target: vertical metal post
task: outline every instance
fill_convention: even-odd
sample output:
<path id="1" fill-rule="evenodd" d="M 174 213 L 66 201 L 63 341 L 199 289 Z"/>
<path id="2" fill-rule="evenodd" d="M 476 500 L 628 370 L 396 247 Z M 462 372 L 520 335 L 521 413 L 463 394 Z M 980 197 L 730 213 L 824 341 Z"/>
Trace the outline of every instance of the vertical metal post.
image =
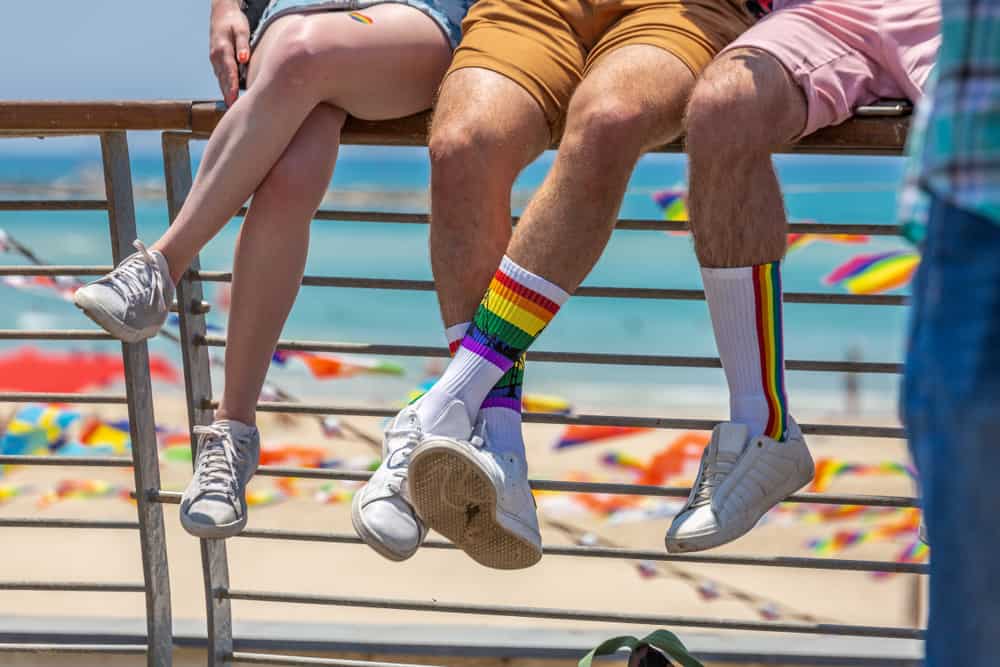
<path id="1" fill-rule="evenodd" d="M 201 307 L 203 295 L 201 282 L 189 278 L 187 273 L 177 286 L 181 342 L 189 423 L 190 427 L 209 424 L 213 421 L 213 410 L 202 408 L 212 397 L 210 363 L 208 347 L 200 343 L 206 332 L 205 320 Z M 228 667 L 233 648 L 230 600 L 215 596 L 216 590 L 228 590 L 229 582 L 227 554 L 224 540 L 203 540 L 201 545 L 208 639 L 208 666 L 213 667 Z M 192 172 L 189 145 L 191 135 L 185 133 L 163 132 L 162 141 L 169 220 L 173 222 L 189 192 L 192 182 Z M 189 268 L 195 271 L 199 269 L 199 261 L 196 257 Z M 192 432 L 192 455 L 196 454 L 196 441 Z"/>
<path id="2" fill-rule="evenodd" d="M 122 344 L 136 495 L 147 613 L 147 661 L 149 666 L 164 667 L 172 664 L 172 628 L 169 574 L 162 506 L 149 498 L 160 489 L 159 464 L 147 344 L 143 342 L 135 344 Z M 113 257 L 116 264 L 128 254 L 137 235 L 128 146 L 125 132 L 111 132 L 100 135 Z"/>

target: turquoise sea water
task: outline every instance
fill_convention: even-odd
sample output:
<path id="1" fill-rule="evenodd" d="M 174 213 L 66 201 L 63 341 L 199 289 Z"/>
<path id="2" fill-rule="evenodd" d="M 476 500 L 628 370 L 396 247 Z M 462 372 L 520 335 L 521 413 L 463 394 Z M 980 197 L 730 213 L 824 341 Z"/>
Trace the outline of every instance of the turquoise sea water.
<path id="1" fill-rule="evenodd" d="M 708 314 L 704 302 L 580 298 L 572 299 L 540 339 L 539 350 L 706 355 L 716 354 Z M 527 390 L 569 397 L 578 410 L 591 412 L 626 407 L 636 414 L 668 414 L 673 407 L 689 408 L 707 417 L 724 416 L 724 383 L 720 369 L 647 368 L 528 363 Z M 286 328 L 286 338 L 440 345 L 443 337 L 434 295 L 427 293 L 316 288 L 303 288 Z M 791 218 L 844 223 L 892 223 L 902 165 L 898 158 L 783 156 L 776 159 Z M 426 226 L 317 221 L 314 226 L 307 273 L 322 275 L 420 279 L 430 278 Z M 785 309 L 787 359 L 843 359 L 851 346 L 869 361 L 900 361 L 906 310 L 900 307 L 789 305 Z M 423 211 L 429 167 L 423 150 L 346 148 L 331 187 L 334 194 L 351 202 L 337 207 Z M 701 280 L 689 238 L 657 232 L 619 231 L 585 285 L 698 288 Z M 50 262 L 67 264 L 110 263 L 105 215 L 98 212 L 42 213 L 0 212 L 0 226 Z M 83 195 L 100 186 L 99 151 L 0 154 L 0 197 Z M 346 401 L 396 402 L 426 375 L 425 361 L 408 360 L 406 379 L 364 377 L 346 381 L 316 382 L 299 369 L 274 370 L 271 379 L 309 396 L 336 395 Z M 784 283 L 787 291 L 835 291 L 820 284 L 821 277 L 854 254 L 905 246 L 903 239 L 875 238 L 866 246 L 817 243 L 791 254 L 785 264 Z M 68 303 L 0 285 L 0 328 L 36 327 L 87 328 L 92 325 Z M 684 157 L 656 154 L 642 159 L 621 209 L 621 217 L 659 218 L 652 192 L 684 183 Z M 140 237 L 151 242 L 166 226 L 167 216 L 162 197 L 162 165 L 154 153 L 132 156 Z M 793 412 L 834 412 L 842 408 L 842 375 L 790 372 L 787 380 Z M 862 377 L 863 405 L 868 412 L 888 413 L 894 411 L 896 377 L 869 375 Z M 203 269 L 228 269 L 238 223 L 233 221 L 202 254 Z M 526 170 L 515 187 L 515 201 L 523 202 L 542 179 L 552 159 L 548 154 Z M 153 350 L 179 358 L 169 342 L 154 341 Z M 18 257 L 2 255 L 0 261 L 20 264 Z M 82 347 L 102 347 L 103 343 L 83 343 Z"/>

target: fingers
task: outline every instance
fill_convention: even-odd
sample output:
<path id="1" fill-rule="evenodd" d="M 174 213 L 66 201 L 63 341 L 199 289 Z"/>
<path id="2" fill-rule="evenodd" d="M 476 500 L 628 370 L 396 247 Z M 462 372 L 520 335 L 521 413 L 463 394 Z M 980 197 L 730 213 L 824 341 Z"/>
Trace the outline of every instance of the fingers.
<path id="1" fill-rule="evenodd" d="M 231 106 L 238 94 L 238 74 L 233 41 L 231 34 L 214 41 L 210 50 L 210 58 L 224 99 L 227 106 Z"/>
<path id="2" fill-rule="evenodd" d="M 241 26 L 235 29 L 236 58 L 238 63 L 245 66 L 249 61 L 250 57 L 249 34 L 248 30 Z"/>

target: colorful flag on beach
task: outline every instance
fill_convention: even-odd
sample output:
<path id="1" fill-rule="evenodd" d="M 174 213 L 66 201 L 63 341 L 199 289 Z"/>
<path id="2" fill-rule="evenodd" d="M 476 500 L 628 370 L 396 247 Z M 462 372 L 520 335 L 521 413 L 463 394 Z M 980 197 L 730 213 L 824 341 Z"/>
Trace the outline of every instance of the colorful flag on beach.
<path id="1" fill-rule="evenodd" d="M 649 431 L 652 429 L 639 427 L 603 426 L 577 425 L 567 425 L 554 444 L 555 450 L 599 441 L 614 438 L 625 437 Z"/>
<path id="2" fill-rule="evenodd" d="M 839 266 L 823 279 L 824 284 L 832 286 L 841 286 L 853 294 L 878 294 L 903 287 L 911 281 L 920 260 L 919 254 L 909 250 L 895 250 L 879 253 L 858 255 Z"/>

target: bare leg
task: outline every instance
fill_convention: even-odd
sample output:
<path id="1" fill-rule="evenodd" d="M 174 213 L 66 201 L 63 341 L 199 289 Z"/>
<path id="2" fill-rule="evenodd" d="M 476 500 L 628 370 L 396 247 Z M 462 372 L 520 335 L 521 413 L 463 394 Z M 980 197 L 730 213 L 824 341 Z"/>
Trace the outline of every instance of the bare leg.
<path id="1" fill-rule="evenodd" d="M 689 69 L 674 56 L 653 46 L 629 46 L 613 52 L 599 62 L 580 85 L 570 103 L 565 134 L 556 161 L 543 184 L 529 204 L 513 236 L 507 254 L 521 266 L 572 293 L 591 270 L 609 240 L 630 175 L 641 153 L 677 136 L 680 132 L 682 112 L 695 80 Z"/>
<path id="2" fill-rule="evenodd" d="M 216 419 L 233 419 L 249 425 L 255 424 L 255 409 L 274 348 L 299 288 L 307 256 L 311 220 L 330 182 L 337 156 L 340 133 L 346 114 L 339 109 L 322 103 L 314 109 L 256 192 L 239 236 L 234 261 L 232 299 L 228 325 L 224 392 Z"/>
<path id="3" fill-rule="evenodd" d="M 252 60 L 254 81 L 246 95 L 236 102 L 223 118 L 207 147 L 192 190 L 173 225 L 153 247 L 166 256 L 174 281 L 178 280 L 192 259 L 258 187 L 315 106 L 323 101 L 359 117 L 378 119 L 398 117 L 428 108 L 451 55 L 447 42 L 437 25 L 423 13 L 404 5 L 388 4 L 371 8 L 367 13 L 375 20 L 370 26 L 357 22 L 342 12 L 287 16 L 276 22 L 265 34 Z"/>
<path id="4" fill-rule="evenodd" d="M 549 142 L 549 132 L 544 114 L 530 95 L 510 79 L 484 69 L 468 68 L 456 71 L 445 82 L 437 105 L 430 143 L 432 170 L 432 222 L 430 238 L 432 266 L 443 320 L 446 327 L 470 321 L 506 249 L 511 235 L 510 212 L 511 187 L 520 171 L 543 151 Z"/>
<path id="5" fill-rule="evenodd" d="M 695 88 L 687 113 L 687 138 L 690 174 L 690 208 L 696 249 L 701 265 L 708 267 L 734 267 L 758 265 L 780 259 L 785 251 L 787 223 L 783 201 L 770 154 L 792 140 L 805 128 L 807 110 L 804 96 L 779 62 L 764 52 L 742 50 L 727 54 L 709 66 Z"/>

